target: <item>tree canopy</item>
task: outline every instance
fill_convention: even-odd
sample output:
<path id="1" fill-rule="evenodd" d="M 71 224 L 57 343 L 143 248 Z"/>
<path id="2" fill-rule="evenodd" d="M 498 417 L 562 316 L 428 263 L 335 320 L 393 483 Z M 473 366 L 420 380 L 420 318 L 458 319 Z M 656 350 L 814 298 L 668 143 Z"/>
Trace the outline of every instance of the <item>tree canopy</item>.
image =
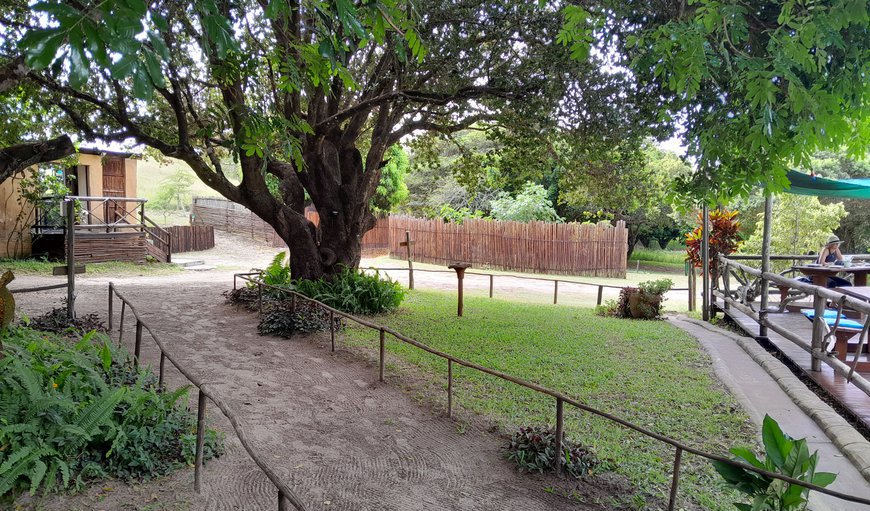
<path id="1" fill-rule="evenodd" d="M 370 207 L 389 148 L 403 137 L 421 130 L 446 134 L 483 122 L 541 132 L 560 122 L 603 147 L 629 130 L 645 131 L 651 123 L 641 114 L 646 100 L 618 71 L 609 70 L 597 56 L 575 60 L 583 40 L 560 48 L 552 42 L 567 37 L 557 7 L 525 2 L 379 0 L 365 3 L 276 0 L 197 0 L 192 2 L 125 0 L 73 3 L 50 0 L 29 8 L 24 2 L 13 2 L 0 20 L 19 19 L 7 40 L 25 54 L 26 79 L 40 105 L 83 140 L 141 143 L 186 162 L 206 184 L 269 222 L 291 247 L 293 275 L 307 279 L 333 273 L 340 264 L 355 266 L 359 259 L 359 239 L 373 224 Z M 238 185 L 226 178 L 220 158 L 229 153 L 239 162 L 242 178 Z M 305 201 L 310 200 L 320 213 L 320 234 L 304 218 Z M 277 198 L 266 182 L 278 180 Z M 45 126 L 45 136 L 54 135 L 52 126 Z"/>

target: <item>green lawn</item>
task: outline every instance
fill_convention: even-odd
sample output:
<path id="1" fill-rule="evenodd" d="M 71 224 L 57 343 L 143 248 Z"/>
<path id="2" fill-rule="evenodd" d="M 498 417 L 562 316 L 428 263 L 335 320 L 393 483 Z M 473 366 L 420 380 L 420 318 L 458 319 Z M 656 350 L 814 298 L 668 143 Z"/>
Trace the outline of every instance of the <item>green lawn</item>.
<path id="1" fill-rule="evenodd" d="M 559 390 L 601 410 L 715 453 L 725 453 L 734 445 L 756 445 L 754 430 L 745 414 L 712 374 L 709 359 L 693 338 L 665 322 L 645 322 L 597 317 L 590 309 L 529 304 L 477 297 L 466 298 L 464 319 L 455 317 L 455 295 L 428 291 L 411 291 L 401 310 L 375 319 L 417 340 L 454 355 Z M 629 477 L 639 494 L 650 494 L 666 498 L 674 452 L 671 448 L 600 418 L 565 407 L 567 436 L 593 446 L 601 458 L 612 460 L 613 471 Z M 469 369 L 454 367 L 456 404 L 487 416 L 507 432 L 524 425 L 555 423 L 555 401 L 510 383 Z M 680 496 L 693 500 L 697 509 L 732 509 L 732 498 L 719 489 L 719 479 L 708 464 L 695 456 L 685 455 Z M 388 337 L 388 351 L 401 359 L 400 365 L 415 365 L 436 385 L 446 387 L 446 361 Z M 378 337 L 372 330 L 350 327 L 344 340 L 351 345 L 375 351 Z"/>
<path id="2" fill-rule="evenodd" d="M 169 274 L 183 271 L 181 267 L 172 264 L 160 263 L 150 263 L 140 264 L 129 262 L 86 263 L 86 275 L 134 275 L 147 274 L 152 275 Z M 66 263 L 41 259 L 0 259 L 0 273 L 10 269 L 16 275 L 51 275 L 54 267 L 63 265 Z"/>
<path id="3" fill-rule="evenodd" d="M 629 259 L 631 261 L 639 261 L 642 263 L 652 263 L 664 266 L 669 266 L 681 268 L 685 266 L 686 250 L 660 250 L 641 248 L 636 248 Z"/>

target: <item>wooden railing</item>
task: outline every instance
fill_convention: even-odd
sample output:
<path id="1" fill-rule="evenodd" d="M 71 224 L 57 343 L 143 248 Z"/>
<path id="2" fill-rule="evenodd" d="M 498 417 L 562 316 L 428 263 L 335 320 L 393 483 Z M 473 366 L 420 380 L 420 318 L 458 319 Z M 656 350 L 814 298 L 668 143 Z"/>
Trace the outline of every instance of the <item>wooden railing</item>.
<path id="1" fill-rule="evenodd" d="M 523 379 L 454 356 L 438 350 L 404 335 L 390 328 L 341 311 L 290 289 L 268 285 L 255 278 L 259 273 L 234 274 L 234 290 L 239 278 L 258 289 L 258 303 L 259 315 L 263 314 L 263 289 L 269 289 L 291 297 L 291 309 L 295 308 L 298 299 L 312 303 L 329 313 L 331 350 L 335 351 L 336 332 L 335 317 L 342 318 L 378 332 L 379 336 L 378 363 L 379 381 L 384 382 L 386 353 L 385 344 L 387 334 L 401 342 L 415 347 L 445 360 L 447 375 L 447 396 L 448 416 L 452 416 L 453 404 L 453 365 L 457 364 L 512 383 L 554 398 L 556 427 L 555 452 L 560 452 L 564 433 L 564 405 L 568 404 L 580 410 L 588 412 L 676 448 L 667 509 L 673 511 L 676 507 L 683 452 L 689 453 L 713 461 L 717 461 L 767 477 L 793 484 L 849 502 L 870 505 L 870 498 L 843 493 L 755 467 L 724 456 L 706 452 L 661 434 L 652 431 L 609 413 L 596 409 L 562 393 Z M 562 472 L 561 456 L 556 456 L 554 462 L 557 473 Z"/>
<path id="2" fill-rule="evenodd" d="M 76 221 L 75 230 L 80 231 L 97 231 L 114 232 L 118 230 L 142 230 L 145 225 L 136 221 L 144 215 L 144 206 L 148 199 L 129 197 L 53 196 L 40 199 L 36 207 L 35 222 L 33 226 L 34 233 L 53 232 L 62 230 L 64 225 L 64 219 L 61 213 L 61 204 L 66 200 L 76 201 Z"/>
<path id="3" fill-rule="evenodd" d="M 153 244 L 153 246 L 165 255 L 165 262 L 171 262 L 172 248 L 172 240 L 171 233 L 146 216 L 143 209 L 141 213 L 141 221 L 146 238 Z"/>
<path id="4" fill-rule="evenodd" d="M 135 319 L 134 364 L 138 367 L 140 362 L 141 346 L 144 332 L 148 333 L 160 351 L 158 382 L 159 387 L 164 388 L 165 363 L 167 359 L 198 391 L 198 396 L 195 461 L 194 468 L 194 488 L 197 493 L 201 493 L 201 476 L 202 472 L 207 400 L 212 401 L 229 421 L 239 441 L 254 462 L 277 488 L 278 510 L 285 511 L 287 501 L 300 511 L 306 511 L 307 507 L 296 494 L 277 474 L 255 447 L 233 411 L 210 386 L 215 384 L 204 382 L 181 364 L 171 351 L 167 350 L 166 345 L 143 319 L 132 303 L 120 293 L 112 282 L 108 289 L 108 328 L 111 336 L 114 324 L 114 302 L 116 296 L 121 302 L 120 321 L 117 340 L 119 347 L 123 341 L 125 312 L 128 308 Z"/>
<path id="5" fill-rule="evenodd" d="M 822 363 L 826 364 L 850 383 L 870 395 L 870 382 L 855 371 L 860 355 L 866 344 L 870 322 L 870 303 L 823 287 L 817 286 L 771 272 L 764 272 L 736 261 L 734 256 L 727 257 L 719 256 L 719 276 L 711 294 L 722 300 L 725 308 L 732 307 L 748 316 L 760 325 L 775 332 L 810 354 L 812 371 L 820 371 Z M 814 313 L 812 338 L 808 343 L 806 338 L 770 320 L 770 307 L 762 309 L 755 299 L 766 287 L 779 293 L 795 290 L 812 298 Z M 858 349 L 850 365 L 842 361 L 825 349 L 830 339 L 835 337 L 845 308 L 862 314 L 865 318 L 860 336 Z M 834 324 L 830 328 L 824 318 L 824 312 L 829 301 L 835 305 L 837 312 Z M 732 279 L 739 284 L 732 289 Z M 789 260 L 793 256 L 781 256 Z"/>

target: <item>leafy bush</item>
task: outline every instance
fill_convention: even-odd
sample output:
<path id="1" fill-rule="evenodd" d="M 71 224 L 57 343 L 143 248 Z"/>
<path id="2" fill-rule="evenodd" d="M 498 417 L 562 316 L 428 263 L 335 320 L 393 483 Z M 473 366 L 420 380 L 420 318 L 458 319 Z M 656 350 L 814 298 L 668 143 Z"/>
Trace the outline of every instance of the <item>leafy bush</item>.
<path id="1" fill-rule="evenodd" d="M 276 255 L 266 269 L 260 272 L 259 278 L 264 284 L 272 286 L 288 286 L 291 282 L 291 271 L 289 258 L 286 258 L 287 253 L 282 251 Z"/>
<path id="2" fill-rule="evenodd" d="M 674 284 L 672 280 L 668 279 L 660 279 L 658 280 L 646 281 L 638 284 L 638 288 L 640 292 L 652 295 L 663 295 L 671 289 Z"/>
<path id="3" fill-rule="evenodd" d="M 66 305 L 58 308 L 53 308 L 50 312 L 32 319 L 28 321 L 28 326 L 37 330 L 61 334 L 69 334 L 81 336 L 90 331 L 107 332 L 106 327 L 97 314 L 78 315 L 71 323 L 68 318 L 68 309 Z"/>
<path id="4" fill-rule="evenodd" d="M 739 212 L 722 209 L 717 209 L 709 212 L 709 220 L 711 225 L 709 237 L 709 270 L 714 282 L 716 282 L 719 255 L 728 255 L 739 249 L 742 243 L 740 231 L 741 225 L 737 217 Z M 698 227 L 686 235 L 687 259 L 696 268 L 702 268 L 703 264 L 702 255 L 702 233 L 703 215 L 699 212 L 698 219 Z"/>
<path id="5" fill-rule="evenodd" d="M 289 338 L 296 332 L 305 333 L 330 330 L 329 312 L 314 304 L 298 299 L 294 310 L 290 302 L 284 301 L 269 305 L 272 310 L 265 313 L 258 327 L 259 333 L 265 335 L 269 334 Z M 339 318 L 334 318 L 337 327 Z"/>
<path id="6" fill-rule="evenodd" d="M 376 314 L 396 309 L 404 299 L 406 292 L 399 283 L 394 281 L 388 277 L 382 277 L 378 271 L 370 274 L 345 267 L 330 280 L 323 279 L 315 280 L 299 280 L 293 282 L 293 288 L 302 294 L 345 312 L 355 314 Z"/>
<path id="7" fill-rule="evenodd" d="M 151 373 L 135 369 L 127 353 L 101 334 L 89 332 L 73 345 L 57 335 L 17 326 L 0 332 L 6 355 L 0 363 L 0 500 L 10 500 L 19 492 L 29 490 L 32 494 L 42 487 L 46 492 L 56 488 L 80 487 L 93 478 L 115 477 L 127 480 L 159 476 L 193 462 L 195 421 L 182 402 L 186 388 L 170 393 L 160 392 Z M 221 454 L 222 448 L 218 433 L 210 430 L 206 437 L 205 457 L 209 458 Z"/>
<path id="8" fill-rule="evenodd" d="M 761 462 L 748 448 L 733 448 L 730 452 L 735 455 L 735 460 L 747 463 L 757 468 L 787 476 L 823 487 L 830 485 L 836 478 L 835 474 L 815 471 L 818 460 L 817 451 L 810 455 L 805 439 L 795 440 L 783 433 L 776 421 L 766 414 L 763 422 L 762 435 L 766 456 L 765 460 Z M 740 511 L 762 511 L 766 510 L 787 511 L 805 510 L 807 506 L 809 489 L 768 477 L 718 461 L 712 461 L 715 468 L 729 486 L 751 497 L 751 504 L 739 503 L 734 504 Z"/>
<path id="9" fill-rule="evenodd" d="M 258 290 L 255 285 L 254 287 L 246 286 L 231 290 L 226 291 L 222 294 L 225 296 L 227 303 L 244 306 L 250 310 L 257 310 L 258 306 Z"/>
<path id="10" fill-rule="evenodd" d="M 556 434 L 552 429 L 537 427 L 522 428 L 512 436 L 507 453 L 507 458 L 515 462 L 523 471 L 542 473 L 553 468 L 555 456 L 555 448 Z M 572 477 L 579 478 L 591 474 L 600 463 L 592 450 L 563 437 L 561 457 L 563 469 Z"/>

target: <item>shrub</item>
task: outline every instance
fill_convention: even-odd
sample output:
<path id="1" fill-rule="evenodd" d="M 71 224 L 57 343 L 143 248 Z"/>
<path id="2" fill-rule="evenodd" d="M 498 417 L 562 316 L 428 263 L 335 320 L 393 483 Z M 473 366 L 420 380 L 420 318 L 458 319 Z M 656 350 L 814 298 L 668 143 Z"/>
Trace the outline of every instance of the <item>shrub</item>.
<path id="1" fill-rule="evenodd" d="M 68 318 L 68 311 L 67 306 L 57 308 L 53 308 L 50 312 L 38 317 L 32 318 L 27 325 L 33 329 L 60 334 L 67 334 L 81 336 L 90 331 L 107 332 L 106 327 L 97 314 L 78 315 L 71 323 Z"/>
<path id="2" fill-rule="evenodd" d="M 0 500 L 10 500 L 19 492 L 28 490 L 33 494 L 42 487 L 47 492 L 55 488 L 80 487 L 92 478 L 115 477 L 127 480 L 159 476 L 193 462 L 195 420 L 183 404 L 186 388 L 170 393 L 161 392 L 155 385 L 155 378 L 150 372 L 135 369 L 127 353 L 101 334 L 89 332 L 73 345 L 57 335 L 17 326 L 0 332 L 6 355 L 0 362 L 0 472 Z M 206 439 L 205 457 L 218 456 L 222 449 L 218 433 L 209 430 Z"/>
<path id="3" fill-rule="evenodd" d="M 289 302 L 285 301 L 271 304 L 272 310 L 266 312 L 258 326 L 259 333 L 263 335 L 269 334 L 289 338 L 295 333 L 308 333 L 329 330 L 329 312 L 317 305 L 303 300 L 298 300 L 294 310 Z M 337 327 L 339 318 L 335 318 Z"/>
<path id="4" fill-rule="evenodd" d="M 290 261 L 286 257 L 287 253 L 282 251 L 276 255 L 266 269 L 260 272 L 259 278 L 264 284 L 272 286 L 288 286 L 291 282 L 291 274 Z"/>
<path id="5" fill-rule="evenodd" d="M 316 280 L 299 280 L 293 282 L 293 288 L 302 294 L 319 301 L 327 305 L 351 314 L 377 314 L 396 309 L 402 302 L 406 293 L 399 283 L 394 281 L 388 277 L 382 277 L 378 271 L 371 274 L 345 267 L 341 272 L 333 276 L 331 280 L 322 279 Z"/>
<path id="6" fill-rule="evenodd" d="M 672 280 L 668 279 L 660 279 L 658 280 L 646 281 L 637 285 L 640 292 L 652 295 L 663 295 L 671 289 L 674 284 Z"/>
<path id="7" fill-rule="evenodd" d="M 742 243 L 740 232 L 740 223 L 737 217 L 739 212 L 722 209 L 716 209 L 709 213 L 710 228 L 709 241 L 709 270 L 715 284 L 716 281 L 718 265 L 718 255 L 728 255 L 739 249 Z M 699 212 L 698 219 L 698 227 L 686 235 L 687 259 L 696 268 L 702 268 L 703 264 L 702 255 L 702 233 L 703 215 Z"/>
<path id="8" fill-rule="evenodd" d="M 551 428 L 528 427 L 521 429 L 512 436 L 507 453 L 507 457 L 518 465 L 521 471 L 534 472 L 542 473 L 553 468 L 555 456 L 555 448 L 556 434 Z M 591 474 L 600 463 L 591 449 L 571 441 L 563 437 L 561 459 L 566 473 L 575 478 L 580 478 Z"/>
<path id="9" fill-rule="evenodd" d="M 783 433 L 776 421 L 766 414 L 763 422 L 762 435 L 766 456 L 765 460 L 761 462 L 748 448 L 733 448 L 730 452 L 735 456 L 735 460 L 749 464 L 757 468 L 787 476 L 823 487 L 830 485 L 836 478 L 836 474 L 814 471 L 819 460 L 817 451 L 810 455 L 805 439 L 795 440 Z M 794 511 L 807 509 L 809 489 L 788 483 L 718 461 L 712 461 L 714 467 L 729 486 L 747 495 L 753 504 L 737 503 L 733 504 L 742 511 L 766 510 Z"/>

